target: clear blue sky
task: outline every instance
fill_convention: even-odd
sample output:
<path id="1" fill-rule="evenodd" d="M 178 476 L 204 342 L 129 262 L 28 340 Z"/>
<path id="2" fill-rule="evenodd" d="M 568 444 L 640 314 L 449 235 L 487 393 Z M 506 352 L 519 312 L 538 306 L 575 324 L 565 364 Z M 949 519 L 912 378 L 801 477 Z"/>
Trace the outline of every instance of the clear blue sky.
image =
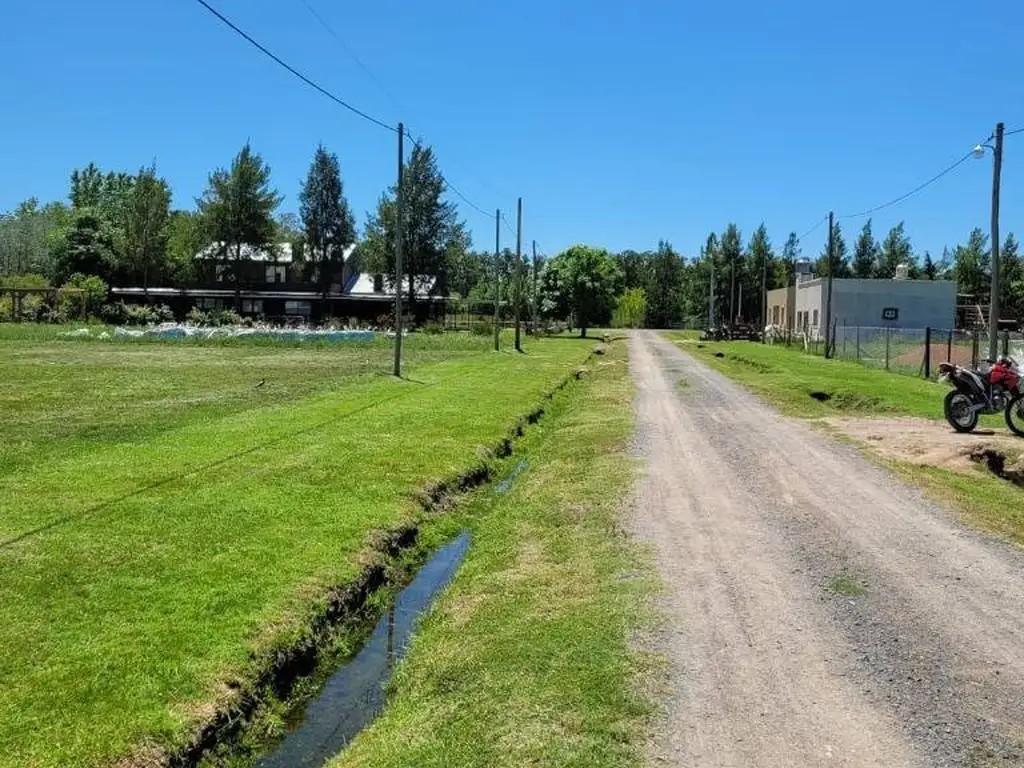
<path id="1" fill-rule="evenodd" d="M 680 2 L 676 0 L 522 0 L 516 3 L 473 0 L 343 2 L 309 0 L 394 98 L 385 95 L 297 0 L 211 0 L 212 4 L 284 58 L 347 100 L 390 123 L 402 118 L 437 149 L 443 170 L 481 208 L 514 210 L 515 195 L 525 198 L 525 234 L 549 254 L 578 240 L 617 249 L 654 247 L 660 237 L 693 256 L 708 233 L 736 220 L 746 236 L 763 219 L 778 248 L 790 230 L 805 231 L 828 211 L 850 214 L 900 195 L 955 160 L 1003 120 L 1009 129 L 1024 127 L 1023 4 L 921 0 Z M 317 141 L 340 155 L 346 190 L 360 222 L 394 174 L 394 137 L 325 100 L 256 52 L 191 0 L 56 0 L 0 4 L 0 71 L 4 71 L 4 118 L 0 123 L 0 210 L 32 195 L 47 200 L 65 197 L 70 169 L 95 161 L 104 169 L 134 170 L 153 159 L 173 186 L 175 206 L 191 208 L 212 168 L 225 165 L 248 138 L 271 165 L 287 210 L 297 210 L 297 191 Z M 874 217 L 878 235 L 903 218 L 919 252 L 964 240 L 972 226 L 988 227 L 991 160 L 969 162 L 923 193 Z M 1002 229 L 1024 231 L 1024 133 L 1007 138 Z M 493 245 L 493 223 L 462 205 L 478 248 Z M 804 243 L 805 252 L 820 250 L 824 226 Z M 843 221 L 850 246 L 861 221 Z"/>

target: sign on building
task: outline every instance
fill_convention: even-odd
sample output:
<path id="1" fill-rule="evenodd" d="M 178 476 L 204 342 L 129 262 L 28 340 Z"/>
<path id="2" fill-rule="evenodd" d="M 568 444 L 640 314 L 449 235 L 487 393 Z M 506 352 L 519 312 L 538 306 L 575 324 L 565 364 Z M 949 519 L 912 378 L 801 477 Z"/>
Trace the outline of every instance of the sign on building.
<path id="1" fill-rule="evenodd" d="M 898 320 L 899 314 L 899 309 L 894 307 L 888 307 L 883 309 L 882 314 L 882 319 L 885 321 L 894 321 Z"/>

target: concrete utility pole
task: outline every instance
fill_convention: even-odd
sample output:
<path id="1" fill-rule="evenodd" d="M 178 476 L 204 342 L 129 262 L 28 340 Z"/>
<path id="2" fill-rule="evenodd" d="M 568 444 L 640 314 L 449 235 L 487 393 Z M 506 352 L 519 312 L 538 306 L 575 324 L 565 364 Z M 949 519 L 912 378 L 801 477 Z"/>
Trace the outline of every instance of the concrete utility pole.
<path id="1" fill-rule="evenodd" d="M 395 336 L 393 370 L 393 376 L 401 377 L 402 334 L 403 326 L 402 309 L 403 241 L 404 194 L 403 189 L 404 167 L 404 124 L 400 122 L 398 126 L 398 163 L 396 205 L 395 277 Z"/>
<path id="2" fill-rule="evenodd" d="M 995 134 L 991 220 L 991 288 L 989 328 L 990 335 L 989 358 L 994 363 L 998 358 L 998 340 L 1000 312 L 999 260 L 1000 256 L 999 221 L 1001 171 L 1003 152 L 1004 124 L 1000 122 L 996 127 Z"/>
<path id="3" fill-rule="evenodd" d="M 762 254 L 762 297 L 761 320 L 761 339 L 762 343 L 766 343 L 765 334 L 765 330 L 767 326 L 767 317 L 768 313 L 767 306 L 767 271 L 768 263 L 767 254 Z"/>
<path id="4" fill-rule="evenodd" d="M 731 328 L 736 319 L 735 303 L 736 293 L 735 270 L 735 258 L 733 254 L 730 254 L 730 291 L 729 306 L 730 316 L 728 320 L 728 326 Z"/>
<path id="5" fill-rule="evenodd" d="M 827 261 L 828 265 L 827 292 L 825 312 L 825 359 L 830 358 L 832 353 L 831 346 L 831 325 L 832 305 L 833 277 L 835 269 L 834 258 L 834 216 L 833 212 L 829 212 L 829 228 Z"/>
<path id="6" fill-rule="evenodd" d="M 500 209 L 496 210 L 495 222 L 496 226 L 495 231 L 495 286 L 494 309 L 494 350 L 499 352 L 500 346 L 500 274 L 501 270 L 500 261 L 500 236 L 501 214 Z"/>
<path id="7" fill-rule="evenodd" d="M 522 228 L 522 197 L 517 199 L 517 222 L 516 245 L 516 273 L 513 293 L 515 324 L 515 350 L 521 353 L 521 307 L 523 290 L 521 242 Z"/>

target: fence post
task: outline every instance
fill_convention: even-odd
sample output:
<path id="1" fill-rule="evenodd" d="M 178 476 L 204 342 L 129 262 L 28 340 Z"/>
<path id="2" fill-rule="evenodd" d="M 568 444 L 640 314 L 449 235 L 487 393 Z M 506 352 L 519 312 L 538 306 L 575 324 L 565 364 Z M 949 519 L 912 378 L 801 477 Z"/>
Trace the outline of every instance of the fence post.
<path id="1" fill-rule="evenodd" d="M 859 364 L 860 360 L 860 328 L 859 324 L 856 328 L 856 360 Z"/>
<path id="2" fill-rule="evenodd" d="M 931 327 L 926 327 L 925 332 L 925 346 L 924 369 L 924 375 L 926 379 L 930 379 L 931 375 L 931 367 L 930 354 L 932 331 Z"/>
<path id="3" fill-rule="evenodd" d="M 891 328 L 887 326 L 885 336 L 885 369 L 888 370 L 890 369 L 890 350 Z"/>
<path id="4" fill-rule="evenodd" d="M 1009 331 L 1004 331 L 1002 349 L 1002 353 L 1003 357 L 1009 357 Z"/>
<path id="5" fill-rule="evenodd" d="M 848 335 L 846 322 L 844 319 L 844 333 L 843 342 L 842 359 L 847 359 L 847 353 L 846 355 L 847 347 L 847 339 Z"/>
<path id="6" fill-rule="evenodd" d="M 977 367 L 979 355 L 979 331 L 976 327 L 972 332 L 972 367 Z"/>
<path id="7" fill-rule="evenodd" d="M 951 329 L 948 334 L 947 349 L 947 362 L 952 362 L 952 348 L 954 331 Z"/>

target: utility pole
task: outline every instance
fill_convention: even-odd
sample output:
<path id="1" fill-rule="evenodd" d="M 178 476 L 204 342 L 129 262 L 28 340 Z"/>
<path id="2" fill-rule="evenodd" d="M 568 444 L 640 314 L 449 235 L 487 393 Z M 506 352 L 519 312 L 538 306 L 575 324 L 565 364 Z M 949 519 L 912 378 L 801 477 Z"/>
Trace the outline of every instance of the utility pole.
<path id="1" fill-rule="evenodd" d="M 736 292 L 735 275 L 735 256 L 730 252 L 730 291 L 729 306 L 730 316 L 728 319 L 728 326 L 731 327 L 735 321 L 736 317 L 735 310 L 735 296 Z"/>
<path id="2" fill-rule="evenodd" d="M 828 265 L 827 292 L 825 312 L 825 359 L 831 358 L 831 325 L 832 303 L 834 264 L 834 215 L 831 211 L 829 214 L 829 228 L 827 261 Z"/>
<path id="3" fill-rule="evenodd" d="M 532 279 L 533 284 L 532 289 L 532 324 L 534 337 L 536 338 L 538 330 L 538 265 L 536 247 L 536 241 L 532 240 L 532 268 L 533 272 Z"/>
<path id="4" fill-rule="evenodd" d="M 517 223 L 516 246 L 516 274 L 513 293 L 515 324 L 515 348 L 516 352 L 522 352 L 521 341 L 521 308 L 523 288 L 522 271 L 521 237 L 522 233 L 522 197 L 517 199 Z"/>
<path id="5" fill-rule="evenodd" d="M 1000 256 L 999 223 L 1001 171 L 1003 152 L 1004 123 L 1000 122 L 996 125 L 995 135 L 991 221 L 991 288 L 989 328 L 990 337 L 989 344 L 989 360 L 994 363 L 998 358 L 998 339 L 1000 312 L 999 260 Z"/>
<path id="6" fill-rule="evenodd" d="M 767 254 L 762 253 L 762 296 L 761 319 L 761 339 L 762 343 L 766 343 L 765 334 L 765 330 L 767 326 L 767 271 L 768 263 Z"/>
<path id="7" fill-rule="evenodd" d="M 500 346 L 500 276 L 501 272 L 500 257 L 500 236 L 501 214 L 500 209 L 497 209 L 495 219 L 495 249 L 494 253 L 495 273 L 494 322 L 494 350 L 499 352 Z"/>
<path id="8" fill-rule="evenodd" d="M 402 307 L 403 241 L 404 193 L 403 189 L 404 167 L 404 123 L 398 122 L 398 163 L 396 205 L 395 273 L 395 334 L 393 376 L 401 377 L 402 334 L 403 328 Z"/>

